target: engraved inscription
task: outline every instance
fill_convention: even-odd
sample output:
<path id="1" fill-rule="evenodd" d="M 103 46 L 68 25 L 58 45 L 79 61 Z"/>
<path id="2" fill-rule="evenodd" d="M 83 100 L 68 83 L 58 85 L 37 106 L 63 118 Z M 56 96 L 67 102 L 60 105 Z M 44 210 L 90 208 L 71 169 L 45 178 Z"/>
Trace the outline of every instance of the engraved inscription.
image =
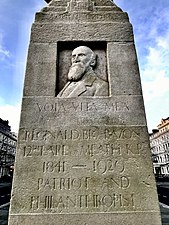
<path id="1" fill-rule="evenodd" d="M 101 104 L 96 103 L 98 102 L 74 102 L 72 101 L 65 103 L 60 100 L 59 102 L 51 103 L 43 103 L 45 104 L 36 103 L 37 108 L 39 113 L 48 112 L 60 113 L 73 112 L 104 112 L 126 112 L 131 111 L 128 103 L 126 102 L 119 101 L 111 102 L 104 102 Z"/>
<path id="2" fill-rule="evenodd" d="M 129 129 L 122 129 L 117 132 L 116 130 L 112 129 L 105 129 L 105 139 L 115 139 L 113 138 L 120 139 L 136 139 L 140 137 L 140 133 Z"/>
<path id="3" fill-rule="evenodd" d="M 107 160 L 103 159 L 101 160 L 94 160 L 93 163 L 93 171 L 101 174 L 116 172 L 123 173 L 125 169 L 124 161 L 122 160 L 113 160 L 109 159 Z"/>
<path id="4" fill-rule="evenodd" d="M 86 171 L 93 172 L 99 174 L 110 174 L 119 172 L 118 173 L 120 174 L 124 172 L 125 170 L 125 161 L 122 159 L 103 159 L 105 158 L 98 160 L 97 159 L 88 161 L 88 164 L 86 165 L 81 163 L 77 164 L 72 164 L 71 161 L 51 161 L 43 162 L 42 167 L 43 174 L 44 173 L 61 173 L 70 172 L 76 169 L 77 171 L 86 169 Z"/>
<path id="5" fill-rule="evenodd" d="M 83 168 L 81 169 L 88 167 L 85 165 L 73 165 L 72 168 L 78 169 Z"/>
<path id="6" fill-rule="evenodd" d="M 35 212 L 41 209 L 45 210 L 51 209 L 52 212 L 56 212 L 58 213 L 65 212 L 68 210 L 73 209 L 77 209 L 80 211 L 84 212 L 89 209 L 92 211 L 102 210 L 104 212 L 108 211 L 112 211 L 115 209 L 120 209 L 132 208 L 135 206 L 134 201 L 134 195 L 133 193 L 129 194 L 120 194 L 112 193 L 107 195 L 101 194 L 87 194 L 70 196 L 68 195 L 60 196 L 62 195 L 54 196 L 50 196 L 52 195 L 42 197 L 40 196 L 31 196 L 30 201 L 30 210 Z"/>
<path id="7" fill-rule="evenodd" d="M 39 166 L 38 177 L 35 182 L 36 191 L 34 196 L 30 196 L 30 212 L 40 212 L 44 211 L 53 213 L 82 212 L 88 212 L 89 209 L 92 212 L 110 212 L 118 210 L 129 210 L 135 208 L 135 204 L 134 185 L 134 181 L 128 170 L 130 162 L 139 156 L 140 160 L 145 154 L 148 144 L 142 135 L 142 128 L 138 129 L 126 127 L 120 127 L 108 126 L 100 127 L 95 126 L 91 127 L 73 127 L 72 129 L 55 127 L 55 130 L 47 130 L 38 128 L 31 130 L 21 129 L 21 140 L 20 151 L 22 152 L 23 160 L 30 160 L 37 157 L 39 161 Z"/>
<path id="8" fill-rule="evenodd" d="M 21 137 L 23 141 L 41 141 L 60 140 L 96 140 L 98 137 L 98 128 L 94 128 L 94 127 L 91 129 L 84 129 L 80 130 L 76 129 L 70 129 L 60 130 L 60 129 L 53 131 L 39 129 L 27 130 L 21 130 L 21 133 L 22 131 Z"/>
<path id="9" fill-rule="evenodd" d="M 90 177 L 73 178 L 67 177 L 69 178 L 38 178 L 38 190 L 44 190 L 42 189 L 51 190 L 64 190 L 62 191 L 69 190 L 80 190 L 78 189 L 88 190 L 89 186 L 89 181 Z"/>
<path id="10" fill-rule="evenodd" d="M 130 186 L 130 177 L 124 176 L 117 177 L 116 175 L 116 177 L 112 177 L 108 178 L 107 177 L 103 179 L 102 186 L 101 188 L 104 189 L 108 189 L 110 190 L 114 188 L 125 189 L 129 188 Z"/>
<path id="11" fill-rule="evenodd" d="M 90 127 L 92 128 L 76 129 L 57 129 L 52 131 L 40 129 L 35 129 L 29 130 L 23 129 L 22 128 L 20 137 L 22 141 L 44 141 L 57 140 L 55 141 L 64 140 L 70 140 L 74 141 L 79 140 L 97 140 L 101 138 L 104 140 L 139 140 L 141 135 L 140 133 L 141 131 L 140 130 L 136 131 L 128 128 L 122 129 L 118 129 L 118 130 L 114 128 L 111 129 L 107 128 L 100 129 L 97 127 Z"/>
<path id="12" fill-rule="evenodd" d="M 37 183 L 37 189 L 40 190 L 57 191 L 61 190 L 62 191 L 83 190 L 92 190 L 94 185 L 96 189 L 103 190 L 112 190 L 123 189 L 127 189 L 130 187 L 131 183 L 131 179 L 130 177 L 125 175 L 119 176 L 116 175 L 112 176 L 101 178 L 95 182 L 95 178 L 89 177 L 79 177 L 81 178 L 73 177 L 75 178 L 70 177 L 64 178 L 65 177 L 57 178 L 59 177 L 51 178 L 50 177 L 44 178 L 38 178 Z"/>
<path id="13" fill-rule="evenodd" d="M 24 157 L 28 157 L 43 156 L 65 156 L 69 154 L 68 152 L 69 148 L 68 146 L 64 145 L 44 145 L 46 146 L 42 145 L 27 145 L 29 146 L 24 146 L 23 149 L 23 153 Z"/>
<path id="14" fill-rule="evenodd" d="M 51 173 L 55 172 L 60 173 L 64 173 L 66 170 L 66 161 L 55 161 L 57 162 L 53 161 L 49 161 L 47 162 L 43 162 L 43 172 L 46 173 Z"/>
<path id="15" fill-rule="evenodd" d="M 45 201 L 44 208 L 49 209 L 53 208 L 54 207 L 53 202 L 53 196 L 45 196 Z"/>
<path id="16" fill-rule="evenodd" d="M 96 156 L 104 156 L 102 157 L 115 156 L 113 157 L 123 156 L 125 153 L 129 157 L 140 155 L 145 153 L 147 148 L 148 148 L 148 143 L 146 142 L 140 142 L 135 140 L 131 141 L 127 141 L 127 143 L 125 143 L 119 140 L 113 143 L 109 141 L 102 142 L 102 144 L 98 143 L 90 143 L 89 145 L 87 141 L 86 144 L 79 142 L 72 146 L 71 144 L 67 143 L 67 145 L 31 145 L 21 146 L 21 150 L 24 157 L 29 157 L 27 158 L 36 157 L 54 157 L 79 156 L 88 156 L 92 158 Z M 81 166 L 85 167 L 85 164 Z"/>

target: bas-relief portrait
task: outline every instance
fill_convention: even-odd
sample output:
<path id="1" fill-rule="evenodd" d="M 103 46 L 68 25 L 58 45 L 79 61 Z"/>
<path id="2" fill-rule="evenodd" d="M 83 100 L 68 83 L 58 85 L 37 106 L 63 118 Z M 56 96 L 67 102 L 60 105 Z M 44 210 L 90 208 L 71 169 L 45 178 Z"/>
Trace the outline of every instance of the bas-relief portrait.
<path id="1" fill-rule="evenodd" d="M 95 73 L 94 68 L 96 66 L 97 62 L 96 54 L 88 47 L 86 46 L 79 46 L 72 51 L 71 62 L 72 64 L 69 70 L 67 77 L 68 82 L 66 84 L 56 97 L 61 97 L 65 98 L 69 97 L 98 96 L 108 96 L 108 82 L 102 79 Z"/>

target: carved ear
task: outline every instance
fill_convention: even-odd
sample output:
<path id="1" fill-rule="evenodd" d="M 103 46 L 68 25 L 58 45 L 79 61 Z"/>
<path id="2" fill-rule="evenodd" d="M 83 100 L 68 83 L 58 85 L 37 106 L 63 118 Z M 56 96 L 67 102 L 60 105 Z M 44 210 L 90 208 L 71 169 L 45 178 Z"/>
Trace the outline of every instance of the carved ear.
<path id="1" fill-rule="evenodd" d="M 95 67 L 96 65 L 96 61 L 97 55 L 95 53 L 92 57 L 91 62 L 90 63 L 91 67 Z"/>

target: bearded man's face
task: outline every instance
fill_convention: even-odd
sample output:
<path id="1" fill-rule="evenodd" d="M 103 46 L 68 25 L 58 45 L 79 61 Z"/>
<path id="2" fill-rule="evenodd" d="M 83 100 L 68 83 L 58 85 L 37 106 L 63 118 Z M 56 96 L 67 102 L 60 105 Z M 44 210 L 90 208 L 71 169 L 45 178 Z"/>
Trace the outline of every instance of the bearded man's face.
<path id="1" fill-rule="evenodd" d="M 72 66 L 70 68 L 68 75 L 68 80 L 77 81 L 81 79 L 85 73 L 86 72 L 91 68 L 90 64 L 92 59 L 92 51 L 88 48 L 84 46 L 83 46 L 76 48 L 72 53 Z"/>

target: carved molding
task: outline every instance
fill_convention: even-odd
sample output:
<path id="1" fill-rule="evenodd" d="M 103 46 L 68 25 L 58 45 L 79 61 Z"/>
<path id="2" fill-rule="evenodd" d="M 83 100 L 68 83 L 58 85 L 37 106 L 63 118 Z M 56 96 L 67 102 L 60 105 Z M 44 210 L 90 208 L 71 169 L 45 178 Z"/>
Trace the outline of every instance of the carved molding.
<path id="1" fill-rule="evenodd" d="M 90 0 L 72 0 L 68 3 L 67 10 L 68 11 L 93 11 L 94 5 L 94 3 Z"/>

